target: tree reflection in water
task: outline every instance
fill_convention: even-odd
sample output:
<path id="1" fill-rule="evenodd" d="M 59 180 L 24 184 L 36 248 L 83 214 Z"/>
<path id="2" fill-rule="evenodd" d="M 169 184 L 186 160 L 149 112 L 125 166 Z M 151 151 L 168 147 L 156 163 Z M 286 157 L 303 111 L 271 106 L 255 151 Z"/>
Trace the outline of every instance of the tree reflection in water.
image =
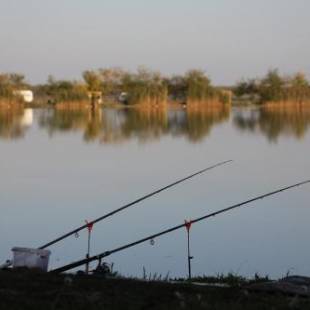
<path id="1" fill-rule="evenodd" d="M 41 129 L 47 130 L 51 137 L 56 133 L 75 132 L 80 133 L 86 142 L 97 141 L 104 144 L 122 143 L 126 141 L 133 140 L 143 143 L 154 141 L 166 136 L 183 137 L 194 143 L 201 141 L 208 136 L 213 128 L 220 123 L 227 122 L 230 118 L 230 105 L 210 103 L 208 104 L 197 104 L 167 108 L 160 105 L 148 107 L 146 106 L 130 108 L 105 108 L 99 107 L 93 108 L 89 105 L 60 105 L 53 108 L 36 110 L 37 121 Z M 233 123 L 238 130 L 265 135 L 269 141 L 274 142 L 281 136 L 291 136 L 302 139 L 310 126 L 310 105 L 297 103 L 278 103 L 256 108 L 237 108 L 233 110 Z M 0 139 L 16 139 L 24 137 L 32 121 L 32 109 L 25 109 L 20 105 L 7 107 L 2 105 L 0 109 Z"/>
<path id="2" fill-rule="evenodd" d="M 280 136 L 292 136 L 301 140 L 305 135 L 310 125 L 310 105 L 305 103 L 285 102 L 287 103 L 273 103 L 267 104 L 258 109 L 254 109 L 238 110 L 234 117 L 234 123 L 239 130 L 246 131 L 256 132 L 258 131 L 266 136 L 270 142 L 276 142 Z"/>
<path id="3" fill-rule="evenodd" d="M 182 128 L 182 133 L 187 136 L 189 140 L 193 142 L 197 142 L 201 140 L 205 137 L 209 135 L 212 128 L 216 125 L 223 122 L 228 121 L 230 114 L 231 107 L 229 105 L 216 102 L 211 102 L 207 103 L 198 103 L 188 104 L 186 108 L 186 124 Z"/>
<path id="4" fill-rule="evenodd" d="M 32 109 L 24 109 L 22 105 L 18 104 L 14 105 L 2 105 L 0 102 L 0 139 L 14 139 L 23 138 L 32 121 Z"/>
<path id="5" fill-rule="evenodd" d="M 131 139 L 135 139 L 142 143 L 153 141 L 166 135 L 179 136 L 186 136 L 189 140 L 194 142 L 199 141 L 208 135 L 213 126 L 223 121 L 228 120 L 230 112 L 230 107 L 222 104 L 212 105 L 207 106 L 198 107 L 196 106 L 187 106 L 184 110 L 182 107 L 171 109 L 167 109 L 166 105 L 143 106 L 131 108 L 123 108 L 117 109 L 107 108 L 103 109 L 99 107 L 95 109 L 88 108 L 80 109 L 72 109 L 56 108 L 52 110 L 42 111 L 39 123 L 42 128 L 47 128 L 50 135 L 58 131 L 83 131 L 85 141 L 99 140 L 102 143 L 119 143 Z"/>

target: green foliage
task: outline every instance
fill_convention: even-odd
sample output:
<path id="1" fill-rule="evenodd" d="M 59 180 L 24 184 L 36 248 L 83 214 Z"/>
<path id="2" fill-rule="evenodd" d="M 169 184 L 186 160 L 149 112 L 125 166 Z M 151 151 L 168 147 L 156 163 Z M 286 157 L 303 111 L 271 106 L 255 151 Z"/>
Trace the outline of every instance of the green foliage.
<path id="1" fill-rule="evenodd" d="M 54 103 L 62 101 L 76 101 L 88 99 L 87 92 L 95 92 L 100 91 L 105 94 L 105 99 L 109 101 L 118 101 L 120 93 L 126 93 L 125 103 L 129 105 L 134 105 L 143 103 L 154 104 L 166 102 L 168 95 L 174 100 L 187 102 L 187 100 L 202 101 L 206 101 L 215 99 L 227 103 L 230 99 L 228 95 L 212 86 L 209 78 L 201 70 L 192 70 L 183 75 L 164 78 L 160 73 L 149 70 L 141 66 L 135 73 L 127 72 L 119 68 L 110 68 L 84 71 L 82 75 L 84 82 L 57 80 L 50 76 L 46 84 L 40 85 L 34 87 L 36 98 Z M 25 85 L 23 75 L 13 74 L 11 75 L 0 75 L 0 95 L 9 96 L 18 86 Z"/>
<path id="2" fill-rule="evenodd" d="M 254 79 L 250 79 L 246 81 L 244 80 L 243 80 L 238 83 L 234 89 L 234 93 L 238 96 L 241 96 L 247 94 L 257 94 L 258 92 L 258 85 L 256 80 Z"/>
<path id="3" fill-rule="evenodd" d="M 185 100 L 187 95 L 187 91 L 188 87 L 187 88 L 187 83 L 184 76 L 178 75 L 176 75 L 170 78 L 165 79 L 165 82 L 168 88 L 168 94 L 175 100 Z"/>
<path id="4" fill-rule="evenodd" d="M 196 101 L 207 102 L 211 100 L 217 100 L 223 103 L 229 103 L 230 99 L 228 94 L 212 86 L 211 81 L 208 77 L 203 71 L 197 70 L 190 70 L 183 76 L 178 75 L 166 80 L 168 87 L 169 96 L 174 100 L 180 101 L 180 100 L 185 102 L 189 100 Z"/>
<path id="5" fill-rule="evenodd" d="M 310 88 L 309 83 L 304 75 L 300 73 L 298 73 L 292 76 L 284 77 L 279 74 L 278 70 L 270 70 L 264 78 L 260 80 L 254 80 L 242 81 L 236 85 L 234 92 L 236 96 L 250 95 L 254 95 L 259 96 L 261 103 L 272 102 L 286 101 L 290 101 L 301 102 L 310 100 Z"/>
<path id="6" fill-rule="evenodd" d="M 308 100 L 310 100 L 310 87 L 309 83 L 304 75 L 300 73 L 296 73 L 288 82 L 289 84 L 284 93 L 284 97 L 290 99 L 288 98 L 293 98 L 297 101 L 300 102 Z"/>
<path id="7" fill-rule="evenodd" d="M 0 74 L 0 97 L 5 98 L 9 98 L 13 97 L 13 94 L 14 90 L 19 90 L 23 88 L 28 87 L 27 82 L 26 84 L 24 75 L 16 73 L 3 73 L 5 74 Z"/>
<path id="8" fill-rule="evenodd" d="M 159 103 L 167 100 L 167 86 L 164 81 L 160 74 L 155 72 L 150 71 L 144 68 L 140 68 L 136 74 L 130 74 L 128 73 L 123 76 L 122 81 L 123 90 L 128 93 L 127 104 L 132 105 L 138 104 L 146 102 Z"/>
<path id="9" fill-rule="evenodd" d="M 186 93 L 186 95 L 187 99 L 203 101 L 203 100 L 207 100 L 211 98 L 211 99 L 215 97 L 216 92 L 215 90 L 211 85 L 210 79 L 204 74 L 204 72 L 197 70 L 190 70 L 192 71 L 188 71 L 185 75 Z"/>
<path id="10" fill-rule="evenodd" d="M 120 68 L 106 68 L 104 69 L 100 69 L 99 68 L 98 73 L 100 77 L 102 90 L 104 94 L 108 96 L 120 94 L 123 90 L 122 85 L 122 81 L 127 72 L 123 70 Z"/>
<path id="11" fill-rule="evenodd" d="M 86 71 L 83 73 L 83 77 L 89 91 L 102 91 L 107 96 L 117 96 L 123 92 L 127 92 L 128 96 L 126 103 L 130 105 L 141 103 L 147 101 L 162 101 L 166 99 L 167 93 L 166 87 L 160 74 L 151 71 L 142 67 L 138 69 L 137 73 L 132 73 L 126 72 L 119 68 L 114 68 L 100 69 L 97 71 Z"/>
<path id="12" fill-rule="evenodd" d="M 267 73 L 267 74 L 265 78 L 260 83 L 258 91 L 260 95 L 263 102 L 272 101 L 278 101 L 282 100 L 282 90 L 285 84 L 284 80 L 281 77 L 278 72 L 278 70 L 272 70 Z"/>
<path id="13" fill-rule="evenodd" d="M 175 100 L 180 101 L 192 100 L 199 101 L 206 101 L 214 99 L 227 103 L 230 99 L 228 95 L 215 88 L 211 85 L 210 79 L 206 76 L 204 72 L 197 70 L 188 71 L 184 76 L 174 76 L 170 78 L 163 78 L 160 73 L 151 71 L 143 67 L 139 67 L 136 73 L 127 72 L 119 68 L 114 68 L 100 69 L 97 71 L 84 71 L 83 77 L 87 85 L 88 90 L 99 90 L 103 91 L 106 97 L 116 97 L 124 91 L 127 95 L 126 102 L 129 106 L 148 102 L 151 103 L 166 102 L 168 95 Z"/>
<path id="14" fill-rule="evenodd" d="M 97 72 L 88 70 L 83 72 L 83 78 L 87 86 L 87 89 L 90 91 L 100 91 L 102 87 L 102 84 L 100 76 Z"/>
<path id="15" fill-rule="evenodd" d="M 186 103 L 187 101 L 200 102 L 206 102 L 215 101 L 225 103 L 231 102 L 231 93 L 217 88 L 213 86 L 208 76 L 202 70 L 191 70 L 183 75 L 177 75 L 170 77 L 162 77 L 160 73 L 151 71 L 145 68 L 141 67 L 135 73 L 127 72 L 119 68 L 108 68 L 96 70 L 90 70 L 84 71 L 82 75 L 85 83 L 81 82 L 62 80 L 56 81 L 51 75 L 46 84 L 33 87 L 36 97 L 47 98 L 50 102 L 71 101 L 82 101 L 88 99 L 88 92 L 102 92 L 105 96 L 106 101 L 117 102 L 121 93 L 126 93 L 126 98 L 125 102 L 129 105 L 134 105 L 144 103 L 155 103 L 166 102 L 168 97 L 175 101 Z M 279 74 L 278 70 L 270 70 L 265 77 L 259 80 L 257 79 L 241 80 L 234 88 L 234 94 L 242 100 L 247 100 L 259 103 L 287 101 L 303 102 L 310 101 L 310 87 L 309 82 L 304 75 L 300 73 L 286 77 Z M 5 98 L 13 98 L 15 90 L 20 90 L 30 87 L 25 81 L 25 77 L 21 74 L 15 73 L 7 74 L 0 74 L 0 97 Z"/>
<path id="16" fill-rule="evenodd" d="M 74 81 L 70 81 L 62 80 L 57 81 L 51 76 L 49 76 L 47 84 L 38 86 L 36 89 L 36 94 L 43 97 L 47 97 L 50 103 L 54 103 L 66 101 L 72 101 L 87 100 L 87 92 L 86 87 L 82 84 Z"/>

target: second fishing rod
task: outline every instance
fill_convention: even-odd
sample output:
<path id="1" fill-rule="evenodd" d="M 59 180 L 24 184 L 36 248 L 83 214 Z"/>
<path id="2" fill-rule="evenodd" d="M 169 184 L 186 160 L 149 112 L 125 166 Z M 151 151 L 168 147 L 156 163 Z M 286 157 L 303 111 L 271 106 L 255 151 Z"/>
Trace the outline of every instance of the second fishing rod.
<path id="1" fill-rule="evenodd" d="M 245 201 L 235 204 L 225 208 L 205 215 L 197 218 L 185 223 L 177 225 L 162 231 L 148 236 L 133 242 L 121 246 L 109 251 L 106 251 L 97 255 L 84 259 L 79 260 L 64 266 L 55 269 L 49 272 L 56 273 L 61 273 L 78 267 L 83 265 L 88 264 L 93 261 L 100 261 L 104 258 L 109 256 L 113 254 L 136 246 L 149 240 L 152 240 L 161 236 L 168 234 L 185 227 L 189 224 L 194 224 L 208 219 L 216 216 L 233 210 L 250 204 L 251 203 L 280 193 L 303 185 L 310 183 L 310 180 L 306 180 L 295 184 L 280 188 L 271 192 L 266 193 L 249 199 Z"/>
<path id="2" fill-rule="evenodd" d="M 88 228 L 91 224 L 91 226 L 110 217 L 143 201 L 162 192 L 196 176 L 197 176 L 215 168 L 232 162 L 232 160 L 227 160 L 215 164 L 192 174 L 176 181 L 158 189 L 133 201 L 118 208 L 104 215 L 77 228 L 72 230 L 45 244 L 39 247 L 39 249 L 44 249 L 80 232 L 81 231 Z"/>

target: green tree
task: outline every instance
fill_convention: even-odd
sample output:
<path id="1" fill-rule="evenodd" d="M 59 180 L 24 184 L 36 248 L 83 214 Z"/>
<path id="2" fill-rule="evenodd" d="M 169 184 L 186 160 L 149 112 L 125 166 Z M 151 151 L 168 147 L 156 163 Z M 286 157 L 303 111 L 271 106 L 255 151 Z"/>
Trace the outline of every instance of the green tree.
<path id="1" fill-rule="evenodd" d="M 214 97 L 216 92 L 215 93 L 215 89 L 211 86 L 211 82 L 209 78 L 207 77 L 203 71 L 197 70 L 189 70 L 185 75 L 186 92 L 186 96 L 188 99 L 199 100 L 206 100 Z"/>
<path id="2" fill-rule="evenodd" d="M 108 68 L 104 69 L 99 69 L 99 72 L 100 78 L 102 82 L 102 86 L 105 94 L 108 95 L 115 95 L 121 92 L 122 90 L 122 82 L 123 78 L 127 73 L 123 70 L 120 68 Z"/>
<path id="3" fill-rule="evenodd" d="M 100 91 L 102 88 L 102 82 L 99 74 L 96 72 L 92 70 L 88 70 L 83 72 L 83 78 L 86 84 L 89 91 Z"/>
<path id="4" fill-rule="evenodd" d="M 284 78 L 283 80 L 279 74 L 277 69 L 275 69 L 269 71 L 266 76 L 261 82 L 260 84 L 259 91 L 261 98 L 263 102 L 272 101 L 279 101 L 284 99 L 283 96 L 283 91 L 285 83 Z"/>
<path id="5" fill-rule="evenodd" d="M 249 79 L 247 80 L 243 80 L 238 83 L 234 89 L 234 93 L 238 96 L 247 95 L 254 95 L 258 93 L 259 91 L 258 84 L 256 79 Z"/>
<path id="6" fill-rule="evenodd" d="M 13 73 L 9 75 L 9 78 L 13 86 L 13 87 L 17 88 L 21 88 L 27 86 L 27 83 L 25 81 L 25 76 L 23 74 Z"/>

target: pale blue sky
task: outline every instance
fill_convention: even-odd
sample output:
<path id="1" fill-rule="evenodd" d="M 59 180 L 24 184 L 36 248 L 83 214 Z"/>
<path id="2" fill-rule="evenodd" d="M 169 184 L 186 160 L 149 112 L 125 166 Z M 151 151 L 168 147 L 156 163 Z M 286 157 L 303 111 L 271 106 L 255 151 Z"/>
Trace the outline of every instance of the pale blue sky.
<path id="1" fill-rule="evenodd" d="M 119 66 L 132 70 L 141 64 L 166 74 L 181 73 L 191 68 L 199 68 L 205 70 L 216 84 L 231 84 L 244 77 L 262 76 L 270 68 L 278 68 L 285 74 L 303 70 L 310 78 L 310 0 L 159 0 L 155 1 L 141 0 L 15 0 L 0 0 L 0 72 L 20 72 L 25 74 L 31 82 L 45 82 L 49 73 L 58 78 L 74 78 L 79 79 L 83 70 L 104 67 Z"/>

